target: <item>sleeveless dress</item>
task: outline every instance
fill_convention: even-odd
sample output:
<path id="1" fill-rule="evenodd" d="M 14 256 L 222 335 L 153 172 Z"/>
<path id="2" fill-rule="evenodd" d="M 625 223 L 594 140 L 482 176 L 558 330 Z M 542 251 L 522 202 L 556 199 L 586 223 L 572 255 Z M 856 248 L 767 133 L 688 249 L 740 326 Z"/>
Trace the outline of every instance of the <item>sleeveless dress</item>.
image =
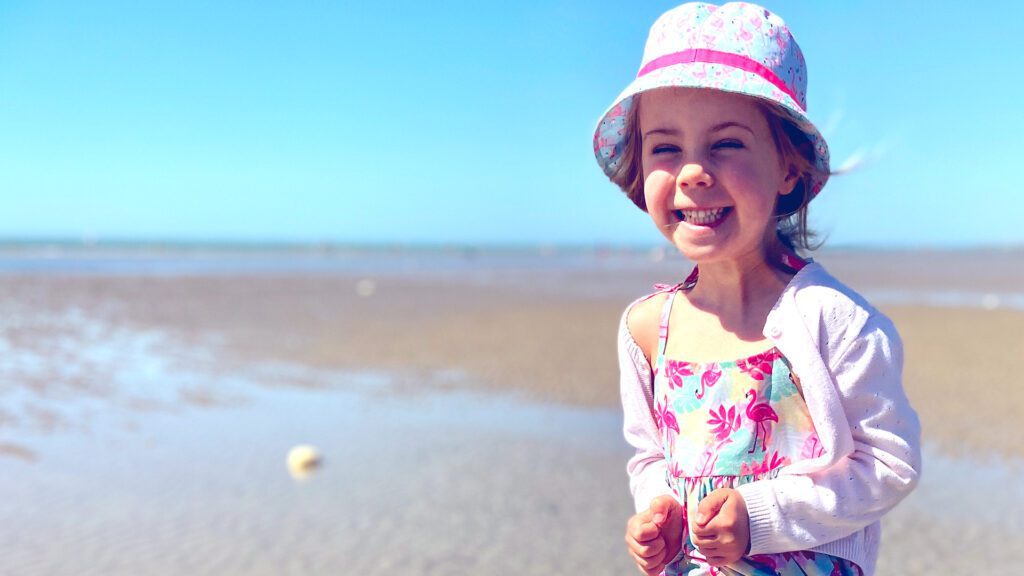
<path id="1" fill-rule="evenodd" d="M 697 363 L 665 358 L 670 311 L 679 289 L 669 292 L 661 314 L 654 381 L 654 410 L 668 467 L 667 480 L 685 513 L 682 554 L 666 567 L 665 575 L 789 576 L 795 575 L 862 576 L 861 568 L 848 560 L 820 553 L 801 551 L 743 557 L 735 563 L 718 568 L 709 565 L 690 539 L 688 519 L 696 516 L 698 501 L 717 488 L 733 488 L 746 483 L 775 477 L 786 466 L 799 460 L 819 456 L 823 450 L 789 364 L 775 347 L 760 354 L 733 361 Z"/>

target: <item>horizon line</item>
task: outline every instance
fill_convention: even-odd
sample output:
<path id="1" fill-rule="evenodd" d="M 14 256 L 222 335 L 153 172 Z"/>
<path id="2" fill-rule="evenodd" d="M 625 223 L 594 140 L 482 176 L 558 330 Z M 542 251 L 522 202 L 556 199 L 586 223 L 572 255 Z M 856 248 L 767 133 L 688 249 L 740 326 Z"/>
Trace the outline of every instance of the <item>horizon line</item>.
<path id="1" fill-rule="evenodd" d="M 553 242 L 497 241 L 392 241 L 327 239 L 323 240 L 232 238 L 146 238 L 114 237 L 105 239 L 64 236 L 0 236 L 0 249 L 23 248 L 101 249 L 106 248 L 139 249 L 168 248 L 217 249 L 291 249 L 324 250 L 346 249 L 373 250 L 413 249 L 420 250 L 630 250 L 645 251 L 672 248 L 667 243 L 574 241 Z M 908 245 L 904 244 L 889 245 L 854 243 L 826 245 L 814 251 L 868 250 L 873 251 L 973 251 L 977 250 L 1010 251 L 1024 250 L 1024 243 L 979 243 L 957 245 L 935 244 Z"/>

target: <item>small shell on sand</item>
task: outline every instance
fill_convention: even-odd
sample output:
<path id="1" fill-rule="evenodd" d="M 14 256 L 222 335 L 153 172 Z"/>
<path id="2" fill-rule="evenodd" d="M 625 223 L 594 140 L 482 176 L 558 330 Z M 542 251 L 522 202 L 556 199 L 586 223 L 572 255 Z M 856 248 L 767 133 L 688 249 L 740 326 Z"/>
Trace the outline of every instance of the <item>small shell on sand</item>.
<path id="1" fill-rule="evenodd" d="M 373 296 L 377 288 L 376 282 L 372 279 L 366 278 L 368 279 L 363 279 L 357 282 L 356 287 L 356 293 L 360 296 L 365 298 Z"/>
<path id="2" fill-rule="evenodd" d="M 296 478 L 305 478 L 316 468 L 321 464 L 321 457 L 318 450 L 314 447 L 309 445 L 297 445 L 290 450 L 287 456 L 287 464 L 290 474 Z"/>

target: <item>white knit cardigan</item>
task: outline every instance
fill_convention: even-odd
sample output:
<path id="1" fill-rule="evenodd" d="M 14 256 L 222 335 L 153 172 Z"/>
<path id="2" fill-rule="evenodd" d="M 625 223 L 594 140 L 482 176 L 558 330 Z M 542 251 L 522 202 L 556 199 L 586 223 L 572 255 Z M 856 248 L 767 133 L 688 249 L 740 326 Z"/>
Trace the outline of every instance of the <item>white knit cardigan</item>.
<path id="1" fill-rule="evenodd" d="M 746 503 L 750 523 L 751 555 L 803 550 L 812 550 L 845 558 L 858 564 L 869 575 L 874 573 L 880 533 L 880 518 L 916 487 L 921 467 L 919 421 L 902 388 L 902 344 L 891 321 L 813 261 L 795 275 L 769 314 L 763 332 L 788 360 L 802 385 L 804 399 L 824 450 L 821 456 L 789 465 L 776 478 L 748 483 L 737 488 Z M 620 324 L 618 346 L 625 440 L 637 450 L 626 466 L 637 512 L 647 509 L 653 497 L 672 493 L 667 482 L 667 466 L 652 409 L 652 371 L 648 361 L 627 328 L 626 318 L 635 302 L 626 309 Z"/>

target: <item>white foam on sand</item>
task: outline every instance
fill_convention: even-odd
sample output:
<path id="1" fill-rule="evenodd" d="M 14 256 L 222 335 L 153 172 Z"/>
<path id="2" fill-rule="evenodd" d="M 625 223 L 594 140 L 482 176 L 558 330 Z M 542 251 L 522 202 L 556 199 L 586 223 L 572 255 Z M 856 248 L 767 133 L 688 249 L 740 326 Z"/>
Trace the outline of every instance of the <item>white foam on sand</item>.
<path id="1" fill-rule="evenodd" d="M 1024 310 L 1024 292 L 1005 292 L 950 290 L 906 290 L 870 290 L 865 292 L 865 296 L 874 304 L 913 305 L 941 308 L 965 308 L 991 310 L 1003 309 Z"/>

